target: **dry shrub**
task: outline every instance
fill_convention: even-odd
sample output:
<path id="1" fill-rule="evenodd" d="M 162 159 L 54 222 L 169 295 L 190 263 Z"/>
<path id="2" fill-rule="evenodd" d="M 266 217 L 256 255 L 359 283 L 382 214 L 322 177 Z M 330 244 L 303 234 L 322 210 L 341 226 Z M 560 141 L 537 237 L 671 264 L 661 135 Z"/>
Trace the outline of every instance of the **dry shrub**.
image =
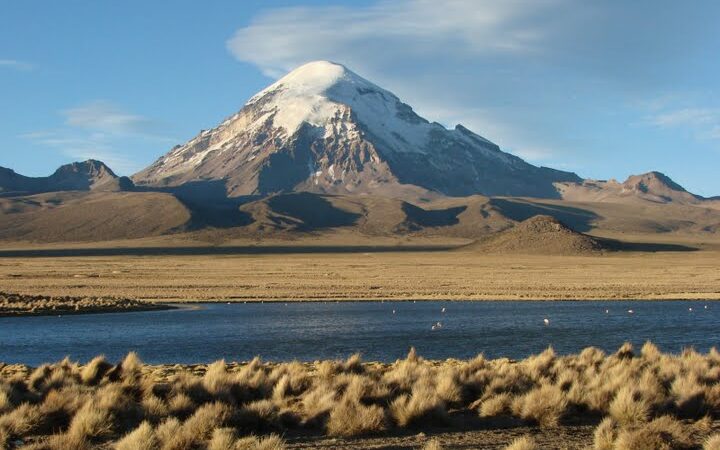
<path id="1" fill-rule="evenodd" d="M 422 450 L 442 450 L 442 447 L 438 439 L 432 439 L 423 445 Z"/>
<path id="2" fill-rule="evenodd" d="M 720 434 L 715 434 L 711 436 L 704 442 L 703 449 L 704 450 L 720 450 Z"/>
<path id="3" fill-rule="evenodd" d="M 410 395 L 404 394 L 396 398 L 392 403 L 390 407 L 391 413 L 397 424 L 402 427 L 427 423 L 435 424 L 439 422 L 442 423 L 447 423 L 447 413 L 444 403 L 430 385 L 426 383 L 420 383 L 413 388 L 413 392 Z"/>
<path id="4" fill-rule="evenodd" d="M 568 401 L 563 391 L 556 386 L 550 385 L 542 385 L 540 388 L 532 390 L 523 396 L 516 399 L 512 404 L 513 413 L 524 420 L 530 421 L 539 424 L 543 427 L 555 427 L 559 425 L 561 420 L 564 415 L 568 405 Z"/>
<path id="5" fill-rule="evenodd" d="M 164 400 L 152 394 L 144 397 L 142 400 L 141 406 L 144 411 L 147 418 L 155 422 L 159 421 L 160 419 L 169 415 L 170 409 Z"/>
<path id="6" fill-rule="evenodd" d="M 705 402 L 705 393 L 706 387 L 699 382 L 696 376 L 690 375 L 679 377 L 672 384 L 671 391 L 674 401 L 679 413 L 682 417 L 695 418 L 701 417 L 707 413 L 707 408 Z"/>
<path id="7" fill-rule="evenodd" d="M 183 418 L 189 416 L 196 407 L 195 402 L 187 395 L 183 393 L 179 393 L 170 399 L 168 406 L 171 414 Z"/>
<path id="8" fill-rule="evenodd" d="M 458 379 L 458 372 L 452 368 L 446 368 L 436 375 L 436 390 L 439 397 L 445 402 L 449 404 L 460 404 L 463 397 L 463 391 Z"/>
<path id="9" fill-rule="evenodd" d="M 620 390 L 610 404 L 609 411 L 611 417 L 618 423 L 623 426 L 634 425 L 646 422 L 649 415 L 649 406 L 645 400 L 637 393 L 633 387 L 627 386 Z"/>
<path id="10" fill-rule="evenodd" d="M 230 428 L 218 428 L 213 431 L 212 436 L 207 446 L 207 450 L 235 450 L 237 438 L 234 429 Z"/>
<path id="11" fill-rule="evenodd" d="M 305 423 L 314 423 L 323 421 L 325 416 L 329 414 L 336 402 L 337 393 L 328 383 L 323 383 L 306 393 L 301 402 L 303 414 L 305 418 Z"/>
<path id="12" fill-rule="evenodd" d="M 529 436 L 524 436 L 514 440 L 512 443 L 506 446 L 504 450 L 540 450 L 533 438 Z"/>
<path id="13" fill-rule="evenodd" d="M 39 408 L 28 403 L 24 403 L 12 411 L 0 417 L 0 430 L 4 430 L 7 435 L 20 437 L 24 436 L 32 432 L 38 425 L 41 422 L 42 418 Z"/>
<path id="14" fill-rule="evenodd" d="M 661 358 L 662 354 L 657 346 L 651 342 L 647 340 L 641 349 L 641 357 L 646 360 L 652 362 L 656 362 Z"/>
<path id="15" fill-rule="evenodd" d="M 244 428 L 259 429 L 264 427 L 273 426 L 278 422 L 279 411 L 276 405 L 270 400 L 259 400 L 246 405 L 245 406 L 240 413 L 240 423 Z"/>
<path id="16" fill-rule="evenodd" d="M 107 410 L 100 408 L 96 402 L 90 401 L 85 403 L 75 415 L 72 420 L 67 434 L 75 442 L 79 442 L 88 439 L 95 439 L 110 436 L 113 431 L 113 419 Z"/>
<path id="17" fill-rule="evenodd" d="M 545 427 L 556 427 L 571 412 L 579 420 L 609 415 L 595 430 L 594 448 L 602 450 L 658 445 L 677 449 L 691 442 L 697 443 L 713 429 L 709 416 L 687 427 L 668 417 L 651 420 L 664 414 L 695 419 L 720 412 L 720 353 L 712 349 L 706 356 L 689 349 L 681 355 L 662 354 L 653 344 L 645 343 L 637 358 L 628 344 L 609 357 L 595 347 L 583 350 L 579 355 L 557 356 L 552 349 L 517 363 L 508 359 L 487 360 L 481 356 L 468 361 L 425 362 L 412 349 L 406 358 L 391 364 L 363 364 L 358 354 L 343 361 L 323 361 L 310 366 L 296 362 L 280 364 L 264 363 L 257 358 L 236 370 L 219 361 L 208 366 L 203 376 L 195 375 L 194 370 L 155 368 L 143 365 L 131 352 L 119 366 L 110 366 L 101 356 L 82 366 L 68 360 L 27 371 L 0 382 L 0 444 L 20 439 L 36 443 L 35 449 L 133 448 L 148 440 L 148 447 L 161 449 L 230 448 L 279 448 L 277 442 L 252 438 L 237 439 L 236 431 L 263 433 L 301 426 L 325 430 L 328 435 L 351 436 L 376 432 L 392 427 L 447 424 L 449 407 L 455 410 L 477 410 L 480 417 L 497 417 L 510 414 Z"/>
<path id="18" fill-rule="evenodd" d="M 105 356 L 98 356 L 91 360 L 82 370 L 80 374 L 80 377 L 83 383 L 87 385 L 96 385 L 102 378 L 113 366 L 105 360 Z"/>
<path id="19" fill-rule="evenodd" d="M 503 393 L 487 399 L 481 403 L 479 413 L 481 417 L 498 417 L 510 413 L 512 401 L 512 397 L 508 393 Z"/>
<path id="20" fill-rule="evenodd" d="M 154 450 L 158 448 L 158 441 L 152 427 L 148 422 L 144 421 L 140 426 L 126 435 L 114 445 L 115 450 Z"/>
<path id="21" fill-rule="evenodd" d="M 11 402 L 8 394 L 4 389 L 0 389 L 0 415 L 1 415 L 8 411 L 12 409 L 12 405 L 13 406 Z"/>
<path id="22" fill-rule="evenodd" d="M 231 408 L 227 405 L 222 403 L 213 403 L 204 405 L 198 408 L 192 416 L 184 422 L 182 432 L 188 439 L 202 442 L 210 438 L 214 429 L 221 427 L 231 418 L 232 412 Z"/>
<path id="23" fill-rule="evenodd" d="M 641 450 L 656 449 L 679 450 L 696 448 L 690 432 L 678 421 L 668 416 L 663 416 L 652 421 L 640 427 L 633 427 L 621 430 L 615 442 L 615 448 L 626 450 Z"/>
<path id="24" fill-rule="evenodd" d="M 226 364 L 224 360 L 221 360 L 209 365 L 203 378 L 202 383 L 207 392 L 212 396 L 230 399 L 233 382 L 231 377 L 228 373 Z"/>
<path id="25" fill-rule="evenodd" d="M 345 372 L 355 373 L 359 374 L 363 372 L 362 359 L 360 353 L 355 353 L 346 360 L 342 366 L 342 370 Z"/>
<path id="26" fill-rule="evenodd" d="M 634 348 L 632 344 L 628 342 L 625 342 L 618 350 L 615 355 L 617 357 L 620 359 L 629 359 L 634 358 Z"/>
<path id="27" fill-rule="evenodd" d="M 617 426 L 613 419 L 607 416 L 594 431 L 593 448 L 595 450 L 613 450 L 614 443 L 617 438 Z"/>
<path id="28" fill-rule="evenodd" d="M 123 360 L 120 366 L 122 379 L 127 383 L 134 384 L 138 383 L 139 378 L 142 376 L 142 368 L 143 364 L 136 352 L 129 352 Z"/>
<path id="29" fill-rule="evenodd" d="M 385 429 L 385 414 L 384 409 L 376 405 L 372 405 L 368 406 L 364 405 L 357 400 L 345 397 L 332 409 L 327 424 L 327 431 L 329 435 L 336 436 L 353 436 L 382 431 Z"/>
<path id="30" fill-rule="evenodd" d="M 167 419 L 156 427 L 155 434 L 163 449 L 172 449 L 178 447 L 173 447 L 173 444 L 176 444 L 175 438 L 181 434 L 182 426 L 181 422 L 176 418 L 172 417 Z"/>
<path id="31" fill-rule="evenodd" d="M 548 376 L 556 360 L 556 353 L 552 347 L 548 347 L 547 349 L 538 355 L 527 358 L 524 363 L 527 368 L 528 372 L 532 379 L 539 380 Z"/>

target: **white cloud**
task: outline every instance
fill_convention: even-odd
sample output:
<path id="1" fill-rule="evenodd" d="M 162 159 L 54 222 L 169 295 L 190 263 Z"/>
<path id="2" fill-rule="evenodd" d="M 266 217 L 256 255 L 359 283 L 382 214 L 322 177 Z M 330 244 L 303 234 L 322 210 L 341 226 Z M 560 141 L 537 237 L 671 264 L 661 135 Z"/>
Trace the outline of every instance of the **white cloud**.
<path id="1" fill-rule="evenodd" d="M 22 134 L 22 137 L 34 143 L 50 147 L 56 149 L 64 155 L 77 161 L 93 159 L 102 161 L 118 173 L 133 173 L 140 169 L 137 163 L 126 157 L 115 148 L 115 144 L 109 136 L 101 133 L 76 134 L 69 130 L 59 130 L 55 131 L 40 131 Z"/>
<path id="2" fill-rule="evenodd" d="M 97 101 L 60 111 L 66 125 L 58 129 L 29 132 L 20 136 L 36 144 L 47 146 L 56 149 L 68 157 L 78 160 L 94 159 L 103 161 L 117 172 L 128 174 L 136 172 L 142 168 L 137 162 L 132 160 L 122 149 L 148 140 L 164 144 L 175 140 L 161 135 L 162 127 L 158 122 L 140 115 L 129 113 L 107 101 Z"/>
<path id="3" fill-rule="evenodd" d="M 131 114 L 123 111 L 119 108 L 111 103 L 106 101 L 96 101 L 62 111 L 62 115 L 66 117 L 66 124 L 70 126 L 91 130 L 96 130 L 109 133 L 122 134 L 154 135 L 157 125 L 154 121 L 142 116 Z"/>
<path id="4" fill-rule="evenodd" d="M 707 108 L 684 108 L 662 113 L 649 117 L 649 121 L 651 124 L 663 127 L 671 127 L 683 125 L 700 125 L 711 124 L 719 121 L 720 117 L 720 110 Z"/>
<path id="5" fill-rule="evenodd" d="M 6 68 L 25 71 L 31 70 L 35 67 L 32 64 L 22 61 L 11 59 L 0 59 L 0 68 L 4 67 Z"/>
<path id="6" fill-rule="evenodd" d="M 663 128 L 683 128 L 692 131 L 697 139 L 702 140 L 713 140 L 720 139 L 720 108 L 694 107 L 684 107 L 686 108 L 671 109 L 659 112 L 648 117 L 646 122 L 651 125 Z"/>
<path id="7" fill-rule="evenodd" d="M 324 59 L 343 61 L 355 67 L 367 66 L 382 61 L 392 62 L 400 51 L 404 58 L 431 58 L 436 55 L 467 57 L 494 54 L 522 54 L 539 51 L 546 32 L 538 18 L 546 15 L 566 0 L 508 0 L 501 2 L 490 0 L 445 0 L 440 4 L 434 0 L 386 0 L 365 8 L 337 7 L 307 7 L 275 9 L 259 16 L 248 26 L 237 31 L 227 43 L 228 48 L 237 59 L 257 64 L 268 76 L 275 77 L 309 60 Z"/>

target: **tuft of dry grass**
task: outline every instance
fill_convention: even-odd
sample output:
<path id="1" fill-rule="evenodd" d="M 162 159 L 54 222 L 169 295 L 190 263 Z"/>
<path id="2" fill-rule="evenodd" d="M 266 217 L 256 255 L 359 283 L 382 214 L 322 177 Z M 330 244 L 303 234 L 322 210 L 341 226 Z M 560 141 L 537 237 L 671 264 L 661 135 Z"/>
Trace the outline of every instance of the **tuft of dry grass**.
<path id="1" fill-rule="evenodd" d="M 529 436 L 524 436 L 514 440 L 512 443 L 506 446 L 504 450 L 540 450 L 533 438 Z"/>
<path id="2" fill-rule="evenodd" d="M 158 448 L 158 441 L 152 426 L 148 422 L 144 421 L 140 426 L 123 437 L 114 446 L 115 450 L 154 450 Z"/>
<path id="3" fill-rule="evenodd" d="M 355 436 L 370 433 L 380 432 L 386 428 L 386 420 L 385 413 L 382 407 L 375 405 L 366 406 L 356 400 L 346 397 L 333 408 L 330 414 L 327 424 L 327 434 L 334 436 Z"/>
<path id="4" fill-rule="evenodd" d="M 502 416 L 510 413 L 511 410 L 512 398 L 509 393 L 501 393 L 485 400 L 481 403 L 479 412 L 480 416 L 485 418 Z"/>
<path id="5" fill-rule="evenodd" d="M 439 440 L 437 439 L 432 439 L 423 445 L 422 450 L 442 450 L 443 448 Z"/>
<path id="6" fill-rule="evenodd" d="M 703 444 L 703 450 L 720 450 L 720 434 L 715 434 L 707 438 Z"/>
<path id="7" fill-rule="evenodd" d="M 568 406 L 568 401 L 565 394 L 559 387 L 551 385 L 542 385 L 542 386 L 529 392 L 523 396 L 516 399 L 512 406 L 513 412 L 522 419 L 537 423 L 544 427 L 549 428 L 558 426 Z"/>
<path id="8" fill-rule="evenodd" d="M 615 441 L 617 438 L 617 426 L 613 419 L 607 416 L 599 425 L 595 430 L 594 434 L 593 445 L 593 450 L 613 450 Z"/>
<path id="9" fill-rule="evenodd" d="M 691 449 L 696 447 L 693 438 L 687 429 L 678 421 L 668 416 L 664 416 L 653 420 L 644 426 L 624 429 L 620 431 L 614 445 L 616 449 L 631 450 L 664 449 L 673 450 Z"/>
<path id="10" fill-rule="evenodd" d="M 720 354 L 715 350 L 703 355 L 689 350 L 680 355 L 664 354 L 647 342 L 636 357 L 627 345 L 611 355 L 590 347 L 577 355 L 559 356 L 551 349 L 521 361 L 478 357 L 465 361 L 425 361 L 412 348 L 407 357 L 392 364 L 363 363 L 357 354 L 344 361 L 269 363 L 256 359 L 243 365 L 221 361 L 205 366 L 146 366 L 132 353 L 116 366 L 99 357 L 84 365 L 67 360 L 6 375 L 0 365 L 0 442 L 35 441 L 37 448 L 115 448 L 121 450 L 137 448 L 179 449 L 282 448 L 276 437 L 262 438 L 269 433 L 299 429 L 343 438 L 413 427 L 451 425 L 450 417 L 471 413 L 487 418 L 508 416 L 552 429 L 565 422 L 603 419 L 595 431 L 593 448 L 604 450 L 658 445 L 665 448 L 684 448 L 716 445 L 718 438 L 707 438 L 714 428 L 711 419 L 720 417 Z M 485 421 L 486 426 L 502 426 L 494 421 Z"/>
<path id="11" fill-rule="evenodd" d="M 630 425 L 636 425 L 647 421 L 649 414 L 649 406 L 645 400 L 638 394 L 634 387 L 630 386 L 624 386 L 617 394 L 610 404 L 609 409 L 610 416 L 621 425 L 625 426 Z"/>

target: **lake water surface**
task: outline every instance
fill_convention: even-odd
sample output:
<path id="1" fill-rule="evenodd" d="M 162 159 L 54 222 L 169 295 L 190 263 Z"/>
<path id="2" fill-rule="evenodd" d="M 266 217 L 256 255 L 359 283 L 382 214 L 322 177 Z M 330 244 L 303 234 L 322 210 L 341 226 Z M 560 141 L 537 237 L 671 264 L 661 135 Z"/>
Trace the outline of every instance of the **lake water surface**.
<path id="1" fill-rule="evenodd" d="M 229 361 L 245 361 L 257 356 L 273 361 L 345 358 L 359 351 L 365 360 L 392 361 L 405 355 L 412 345 L 427 359 L 469 358 L 483 352 L 488 357 L 522 358 L 541 351 L 551 345 L 560 353 L 576 352 L 590 345 L 614 352 L 625 340 L 638 345 L 652 339 L 663 351 L 678 352 L 689 346 L 704 352 L 714 345 L 720 347 L 720 304 L 687 301 L 581 302 L 558 301 L 450 302 L 387 302 L 203 304 L 197 309 L 91 315 L 0 318 L 0 361 L 36 365 L 68 357 L 85 362 L 100 353 L 115 361 L 130 351 L 137 351 L 146 363 L 191 363 L 208 362 L 223 358 Z"/>

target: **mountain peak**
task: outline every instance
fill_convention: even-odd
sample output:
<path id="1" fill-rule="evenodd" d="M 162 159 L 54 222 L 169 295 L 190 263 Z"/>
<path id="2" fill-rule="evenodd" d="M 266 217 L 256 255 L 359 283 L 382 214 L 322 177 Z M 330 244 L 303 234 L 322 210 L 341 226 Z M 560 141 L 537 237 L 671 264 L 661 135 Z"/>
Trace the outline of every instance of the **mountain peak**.
<path id="1" fill-rule="evenodd" d="M 89 191 L 94 190 L 119 191 L 132 189 L 133 185 L 127 177 L 119 177 L 106 165 L 101 161 L 90 159 L 85 161 L 69 163 L 58 168 L 52 175 L 45 177 L 29 177 L 18 174 L 9 169 L 0 168 L 0 191 L 5 193 L 12 192 L 30 194 L 45 192 L 68 191 Z"/>
<path id="2" fill-rule="evenodd" d="M 360 76 L 340 64 L 327 61 L 314 61 L 297 68 L 251 98 L 241 110 L 213 129 L 202 132 L 184 145 L 173 149 L 149 167 L 134 176 L 136 183 L 147 185 L 176 186 L 195 181 L 221 180 L 230 196 L 268 194 L 293 191 L 332 193 L 378 194 L 426 196 L 428 191 L 455 196 L 481 193 L 488 195 L 558 196 L 552 183 L 558 181 L 580 181 L 575 174 L 538 168 L 500 150 L 497 145 L 461 126 L 451 130 L 421 117 L 395 95 Z"/>
<path id="3" fill-rule="evenodd" d="M 106 164 L 101 161 L 92 159 L 89 159 L 85 161 L 68 163 L 58 168 L 52 176 L 67 176 L 75 174 L 91 177 L 104 177 L 117 178 L 117 176 Z"/>
<path id="4" fill-rule="evenodd" d="M 312 97 L 317 96 L 328 97 L 330 92 L 339 85 L 345 85 L 346 90 L 349 86 L 364 87 L 378 87 L 351 71 L 341 64 L 328 61 L 314 61 L 305 64 L 293 70 L 266 88 L 249 100 L 247 104 L 252 104 L 270 93 L 284 92 L 286 96 Z"/>
<path id="5" fill-rule="evenodd" d="M 655 190 L 660 189 L 681 192 L 687 192 L 686 189 L 661 172 L 656 171 L 652 171 L 647 173 L 638 175 L 631 176 L 622 184 L 629 188 L 635 188 L 646 193 Z"/>

